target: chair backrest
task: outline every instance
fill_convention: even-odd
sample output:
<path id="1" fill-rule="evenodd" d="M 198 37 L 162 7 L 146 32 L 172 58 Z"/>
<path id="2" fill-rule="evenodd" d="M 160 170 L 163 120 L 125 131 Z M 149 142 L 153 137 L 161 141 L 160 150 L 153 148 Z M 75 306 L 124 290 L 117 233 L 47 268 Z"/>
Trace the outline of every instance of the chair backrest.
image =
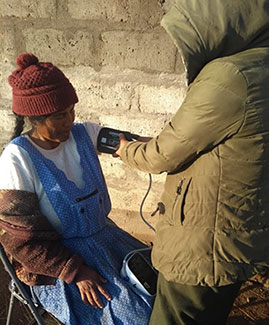
<path id="1" fill-rule="evenodd" d="M 11 296 L 8 314 L 7 319 L 7 324 L 9 324 L 11 318 L 11 314 L 13 305 L 13 301 L 14 297 L 21 301 L 28 306 L 31 312 L 36 320 L 38 324 L 42 325 L 46 325 L 45 324 L 38 311 L 37 307 L 32 300 L 32 299 L 31 295 L 29 291 L 29 287 L 20 281 L 17 276 L 1 244 L 0 245 L 0 257 L 5 269 L 9 274 L 12 280 L 13 284 L 10 288 Z"/>

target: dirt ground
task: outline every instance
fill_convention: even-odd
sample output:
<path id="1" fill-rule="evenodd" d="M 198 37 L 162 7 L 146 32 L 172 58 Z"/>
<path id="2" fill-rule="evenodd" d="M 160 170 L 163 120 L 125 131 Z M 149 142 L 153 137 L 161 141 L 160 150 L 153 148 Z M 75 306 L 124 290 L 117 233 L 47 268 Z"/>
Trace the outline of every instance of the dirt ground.
<path id="1" fill-rule="evenodd" d="M 258 276 L 256 276 L 245 283 L 240 292 L 240 293 L 235 302 L 228 321 L 227 325 L 269 325 L 269 295 L 268 278 L 265 284 L 265 279 Z M 9 276 L 3 268 L 2 264 L 0 263 L 0 316 L 0 325 L 4 325 L 5 324 L 10 294 L 8 288 Z M 16 302 L 12 319 L 12 325 L 24 325 L 28 323 L 29 319 L 29 314 L 24 306 L 20 302 Z M 46 324 L 51 325 L 60 324 L 57 321 L 48 315 L 44 315 L 46 319 Z"/>

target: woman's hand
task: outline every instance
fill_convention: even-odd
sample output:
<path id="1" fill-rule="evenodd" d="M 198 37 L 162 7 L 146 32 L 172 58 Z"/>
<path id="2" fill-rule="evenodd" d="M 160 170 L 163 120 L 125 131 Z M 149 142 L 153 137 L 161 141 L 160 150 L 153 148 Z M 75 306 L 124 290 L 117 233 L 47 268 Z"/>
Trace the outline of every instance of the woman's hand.
<path id="1" fill-rule="evenodd" d="M 100 292 L 107 300 L 111 301 L 111 297 L 107 291 L 102 285 L 108 281 L 98 273 L 89 267 L 84 265 L 82 265 L 79 272 L 76 277 L 75 280 L 76 283 L 80 292 L 82 301 L 86 304 L 90 303 L 94 308 L 103 308 L 102 302 L 100 298 Z"/>

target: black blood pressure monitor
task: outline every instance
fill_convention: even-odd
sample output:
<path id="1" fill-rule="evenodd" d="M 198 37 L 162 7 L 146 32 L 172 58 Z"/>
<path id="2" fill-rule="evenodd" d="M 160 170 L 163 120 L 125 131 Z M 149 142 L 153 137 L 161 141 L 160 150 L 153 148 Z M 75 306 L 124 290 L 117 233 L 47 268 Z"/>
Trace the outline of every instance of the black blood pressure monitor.
<path id="1" fill-rule="evenodd" d="M 105 127 L 100 130 L 100 131 L 98 135 L 97 142 L 97 149 L 99 152 L 112 154 L 115 153 L 120 143 L 119 135 L 122 133 L 125 136 L 126 140 L 131 141 L 138 138 L 138 135 L 133 134 L 129 132 L 125 131 L 118 130 L 110 128 Z"/>

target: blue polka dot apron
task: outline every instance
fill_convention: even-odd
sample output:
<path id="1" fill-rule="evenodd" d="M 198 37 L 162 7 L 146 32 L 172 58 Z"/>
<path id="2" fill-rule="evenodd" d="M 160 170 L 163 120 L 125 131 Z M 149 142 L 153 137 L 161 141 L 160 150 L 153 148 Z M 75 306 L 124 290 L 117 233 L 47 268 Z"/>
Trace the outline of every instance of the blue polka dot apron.
<path id="1" fill-rule="evenodd" d="M 13 140 L 14 143 L 24 148 L 28 153 L 36 169 L 45 191 L 54 209 L 62 224 L 62 238 L 64 244 L 73 252 L 83 257 L 84 263 L 91 267 L 101 274 L 108 281 L 104 286 L 113 298 L 109 302 L 100 294 L 104 307 L 103 309 L 95 308 L 82 302 L 80 293 L 75 283 L 67 284 L 57 278 L 55 285 L 33 286 L 32 290 L 37 299 L 46 310 L 52 314 L 64 324 L 81 325 L 115 324 L 120 325 L 135 324 L 139 325 L 148 324 L 152 308 L 153 298 L 141 294 L 130 288 L 128 283 L 121 278 L 119 274 L 124 256 L 131 250 L 144 247 L 144 245 L 128 234 L 114 225 L 107 217 L 111 207 L 108 193 L 97 155 L 91 140 L 82 124 L 74 124 L 72 131 L 80 158 L 80 162 L 83 172 L 83 178 L 86 186 L 80 190 L 73 182 L 68 180 L 63 172 L 57 168 L 51 160 L 47 159 L 24 137 L 19 137 Z"/>

